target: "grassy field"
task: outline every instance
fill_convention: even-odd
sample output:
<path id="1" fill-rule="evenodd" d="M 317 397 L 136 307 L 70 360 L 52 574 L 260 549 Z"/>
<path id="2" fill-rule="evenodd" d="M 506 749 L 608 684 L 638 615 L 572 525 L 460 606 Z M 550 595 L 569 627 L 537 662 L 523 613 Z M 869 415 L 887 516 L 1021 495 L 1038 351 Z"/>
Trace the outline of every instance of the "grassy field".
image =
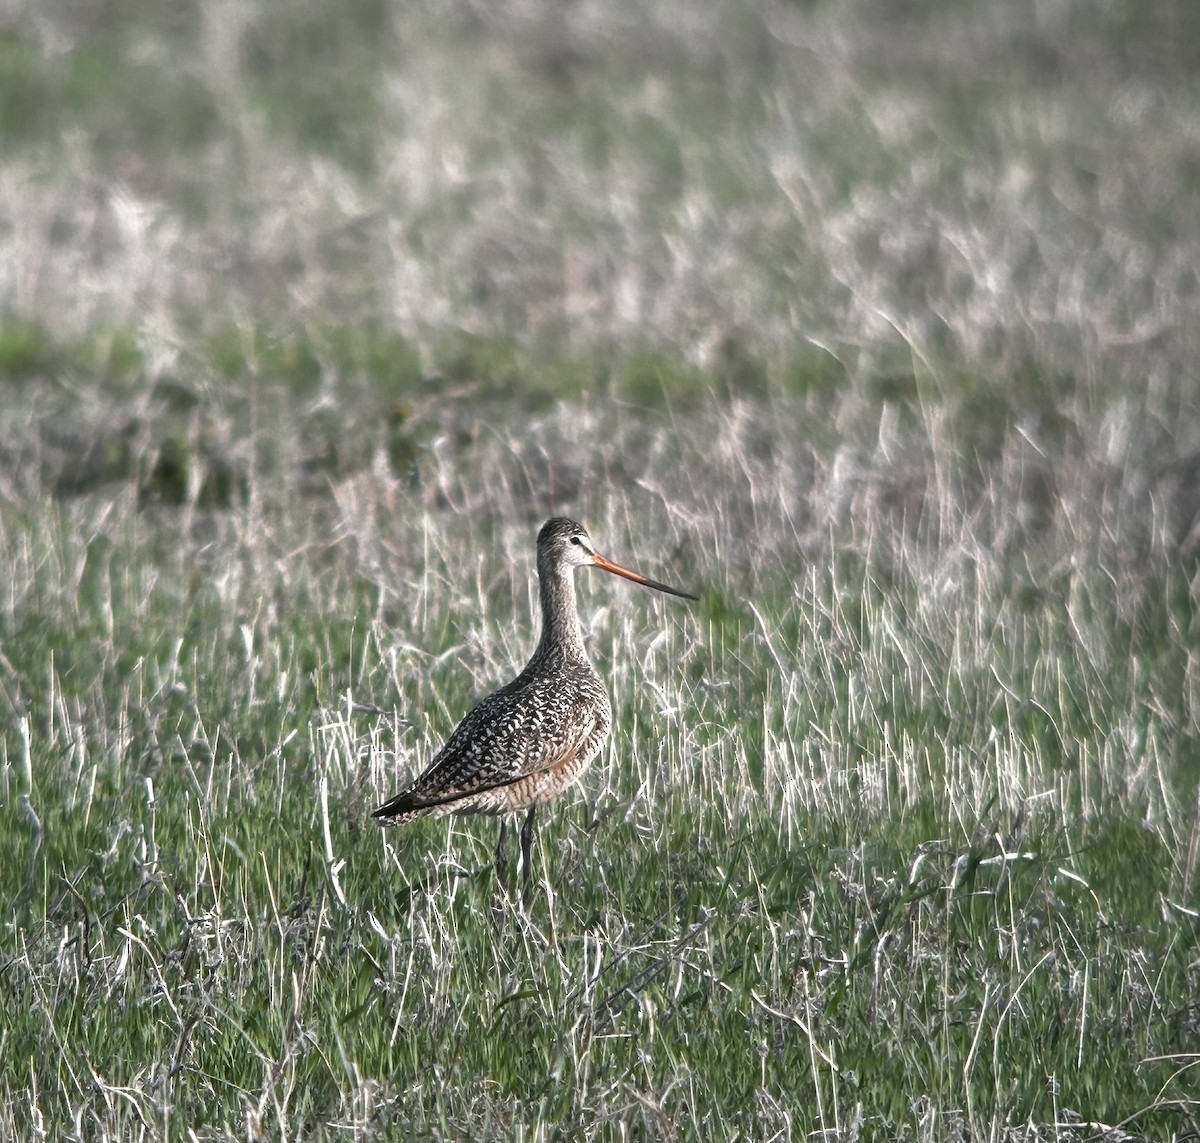
<path id="1" fill-rule="evenodd" d="M 1092 3 L 842 4 L 319 4 L 42 5 L 30 0 L 0 35 L 0 561 L 9 574 L 0 603 L 0 1139 L 945 1140 L 1181 1140 L 1200 1136 L 1200 279 L 1198 16 L 1182 1 L 1136 10 Z M 380 830 L 369 811 L 423 765 L 474 700 L 519 669 L 537 637 L 533 537 L 552 512 L 583 518 L 604 553 L 702 596 L 694 605 L 580 572 L 584 628 L 616 709 L 611 742 L 575 790 L 540 818 L 533 893 L 521 901 L 494 878 L 495 821 L 451 820 Z"/>

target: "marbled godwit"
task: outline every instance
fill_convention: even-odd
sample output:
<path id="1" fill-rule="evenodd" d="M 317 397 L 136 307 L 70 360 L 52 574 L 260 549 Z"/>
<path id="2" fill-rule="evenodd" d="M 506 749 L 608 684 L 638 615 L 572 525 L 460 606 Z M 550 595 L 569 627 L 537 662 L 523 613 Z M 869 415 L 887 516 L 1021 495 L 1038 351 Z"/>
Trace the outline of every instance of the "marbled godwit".
<path id="1" fill-rule="evenodd" d="M 529 809 L 520 835 L 524 878 L 528 880 L 536 805 L 551 799 L 575 781 L 600 750 L 610 728 L 611 708 L 603 683 L 585 653 L 577 612 L 573 568 L 595 566 L 659 591 L 693 600 L 699 598 L 623 568 L 597 553 L 587 531 L 578 522 L 559 517 L 546 521 L 537 538 L 537 559 L 542 617 L 541 638 L 528 664 L 514 680 L 491 694 L 469 712 L 425 770 L 408 787 L 374 811 L 373 817 L 398 824 L 423 816 L 466 812 L 498 815 Z M 506 821 L 502 819 L 496 858 L 497 872 L 504 878 Z"/>

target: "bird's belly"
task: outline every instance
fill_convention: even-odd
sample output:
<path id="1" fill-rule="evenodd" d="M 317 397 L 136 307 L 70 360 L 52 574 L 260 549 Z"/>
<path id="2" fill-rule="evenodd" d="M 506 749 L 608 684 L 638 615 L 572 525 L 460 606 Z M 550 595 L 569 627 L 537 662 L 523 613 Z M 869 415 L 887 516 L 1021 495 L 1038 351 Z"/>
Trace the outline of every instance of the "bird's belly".
<path id="1" fill-rule="evenodd" d="M 576 755 L 559 766 L 543 772 L 530 775 L 522 779 L 512 787 L 515 808 L 521 808 L 545 802 L 554 798 L 575 782 L 590 763 L 591 759 Z"/>

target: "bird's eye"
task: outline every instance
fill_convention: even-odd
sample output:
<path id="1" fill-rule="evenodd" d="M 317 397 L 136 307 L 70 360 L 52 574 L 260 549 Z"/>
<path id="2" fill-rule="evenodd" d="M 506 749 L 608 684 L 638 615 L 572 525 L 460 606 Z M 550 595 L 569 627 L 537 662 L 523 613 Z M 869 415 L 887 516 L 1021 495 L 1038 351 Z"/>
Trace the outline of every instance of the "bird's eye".
<path id="1" fill-rule="evenodd" d="M 581 545 L 583 540 L 578 536 L 572 536 L 570 542 L 576 545 Z"/>

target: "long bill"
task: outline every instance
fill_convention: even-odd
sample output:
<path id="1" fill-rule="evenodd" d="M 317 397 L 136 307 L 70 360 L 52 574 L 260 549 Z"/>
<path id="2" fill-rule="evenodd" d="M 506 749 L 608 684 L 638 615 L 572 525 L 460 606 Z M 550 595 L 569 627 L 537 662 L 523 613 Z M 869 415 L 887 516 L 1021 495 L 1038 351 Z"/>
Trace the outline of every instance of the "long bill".
<path id="1" fill-rule="evenodd" d="M 623 567 L 609 560 L 598 553 L 593 554 L 593 565 L 601 569 L 661 592 L 692 600 L 698 600 L 698 596 L 669 586 L 641 575 L 629 569 Z"/>

